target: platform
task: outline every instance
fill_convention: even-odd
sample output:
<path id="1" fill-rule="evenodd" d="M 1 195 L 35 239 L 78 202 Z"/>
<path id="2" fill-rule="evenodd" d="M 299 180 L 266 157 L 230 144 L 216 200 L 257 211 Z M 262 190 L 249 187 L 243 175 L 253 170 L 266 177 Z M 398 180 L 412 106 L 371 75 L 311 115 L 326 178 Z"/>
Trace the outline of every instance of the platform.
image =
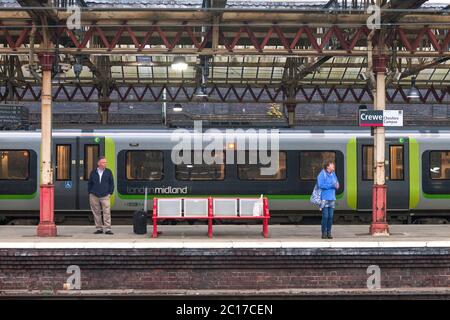
<path id="1" fill-rule="evenodd" d="M 333 227 L 333 240 L 321 240 L 320 235 L 320 226 L 312 225 L 271 225 L 268 239 L 261 238 L 260 226 L 254 225 L 219 225 L 214 227 L 214 238 L 210 239 L 206 236 L 207 225 L 179 225 L 175 226 L 163 225 L 159 228 L 163 233 L 160 237 L 155 239 L 151 238 L 149 232 L 145 235 L 137 235 L 133 233 L 132 226 L 113 226 L 114 235 L 93 235 L 94 226 L 59 226 L 57 238 L 46 238 L 36 237 L 36 226 L 0 226 L 0 248 L 209 248 L 281 248 L 285 247 L 326 248 L 340 248 L 352 247 L 356 248 L 373 247 L 450 247 L 450 225 L 390 225 L 391 235 L 373 237 L 368 233 L 369 225 L 337 225 Z"/>
<path id="2" fill-rule="evenodd" d="M 95 296 L 120 297 L 144 297 L 165 296 L 189 298 L 198 297 L 299 297 L 391 297 L 450 298 L 450 225 L 391 225 L 391 236 L 373 237 L 369 235 L 367 225 L 335 225 L 333 234 L 335 238 L 331 240 L 320 240 L 320 226 L 270 225 L 270 237 L 266 239 L 260 235 L 260 225 L 215 225 L 214 239 L 207 238 L 207 225 L 164 225 L 160 228 L 163 233 L 158 239 L 151 238 L 150 234 L 142 235 L 133 235 L 132 226 L 113 226 L 114 235 L 93 235 L 94 226 L 59 226 L 57 238 L 37 238 L 35 226 L 0 226 L 0 298 L 13 296 L 32 297 L 91 297 Z M 62 290 L 69 276 L 68 266 L 79 266 L 81 279 L 81 290 Z M 375 266 L 380 269 L 381 289 L 368 289 L 369 268 Z"/>

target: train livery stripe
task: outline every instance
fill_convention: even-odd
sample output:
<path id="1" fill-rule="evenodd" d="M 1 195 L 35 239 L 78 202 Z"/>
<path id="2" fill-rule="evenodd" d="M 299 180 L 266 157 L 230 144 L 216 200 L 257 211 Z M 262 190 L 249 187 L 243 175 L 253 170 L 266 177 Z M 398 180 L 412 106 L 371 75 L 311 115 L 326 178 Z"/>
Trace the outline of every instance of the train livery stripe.
<path id="1" fill-rule="evenodd" d="M 258 198 L 262 195 L 258 194 L 250 195 L 234 195 L 230 194 L 210 195 L 195 195 L 173 194 L 168 195 L 162 194 L 158 195 L 148 195 L 146 199 L 153 199 L 154 197 L 161 198 L 183 198 L 198 197 L 205 198 L 210 197 L 216 198 L 223 197 L 228 198 L 226 197 L 233 198 Z M 309 200 L 311 196 L 310 195 L 296 194 L 283 195 L 279 195 L 273 194 L 275 195 L 265 195 L 268 199 L 277 200 Z M 145 195 L 125 195 L 118 193 L 119 198 L 127 200 L 143 200 Z M 336 195 L 337 200 L 343 198 L 343 193 Z"/>
<path id="2" fill-rule="evenodd" d="M 112 195 L 110 199 L 110 203 L 111 207 L 114 205 L 115 201 L 115 195 L 117 188 L 116 166 L 116 161 L 115 144 L 113 139 L 108 137 L 105 137 L 105 155 L 107 159 L 108 163 L 108 167 L 109 167 L 113 174 L 115 185 L 115 191 L 113 195 Z"/>
<path id="3" fill-rule="evenodd" d="M 419 173 L 420 175 L 419 160 L 420 159 L 419 152 L 419 146 L 417 140 L 414 138 L 409 138 L 409 148 L 410 156 L 409 154 L 410 186 L 410 195 L 409 208 L 412 209 L 416 208 L 419 202 L 420 196 L 420 178 Z"/>
<path id="4" fill-rule="evenodd" d="M 450 194 L 433 194 L 423 193 L 424 198 L 431 199 L 450 199 Z"/>
<path id="5" fill-rule="evenodd" d="M 18 195 L 4 194 L 0 195 L 0 200 L 28 200 L 33 199 L 37 196 L 37 192 L 34 193 L 29 195 Z"/>
<path id="6" fill-rule="evenodd" d="M 347 157 L 346 162 L 347 166 L 346 167 L 346 173 L 347 179 L 346 183 L 347 197 L 347 204 L 351 209 L 356 210 L 357 206 L 357 163 L 357 153 L 356 138 L 350 138 L 347 144 L 346 157 Z"/>

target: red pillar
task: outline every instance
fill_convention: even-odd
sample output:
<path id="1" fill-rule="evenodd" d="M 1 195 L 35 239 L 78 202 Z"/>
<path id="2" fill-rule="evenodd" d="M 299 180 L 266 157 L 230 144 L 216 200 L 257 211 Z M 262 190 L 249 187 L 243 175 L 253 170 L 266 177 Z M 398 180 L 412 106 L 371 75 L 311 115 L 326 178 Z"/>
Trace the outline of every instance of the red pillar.
<path id="1" fill-rule="evenodd" d="M 373 192 L 373 219 L 370 228 L 370 235 L 389 235 L 389 227 L 387 223 L 387 203 L 386 199 L 387 191 L 387 187 L 385 183 L 385 127 L 376 127 L 374 136 L 375 170 Z M 387 57 L 384 55 L 378 55 L 373 58 L 374 66 L 374 70 L 376 74 L 376 102 L 374 108 L 376 110 L 384 110 L 385 108 L 386 95 L 385 74 Z"/>
<path id="2" fill-rule="evenodd" d="M 208 237 L 211 238 L 213 237 L 213 229 L 212 231 L 213 223 L 213 201 L 212 197 L 209 197 L 208 200 Z"/>
<path id="3" fill-rule="evenodd" d="M 54 185 L 44 185 L 40 184 L 40 220 L 39 224 L 37 228 L 37 235 L 43 237 L 53 237 L 57 235 L 57 230 L 56 226 L 54 222 Z"/>
<path id="4" fill-rule="evenodd" d="M 268 202 L 268 198 L 263 198 L 263 216 L 264 214 L 263 223 L 263 229 L 262 233 L 265 238 L 268 238 L 269 235 L 268 226 L 270 216 L 269 211 Z"/>
<path id="5" fill-rule="evenodd" d="M 41 64 L 42 72 L 41 108 L 41 145 L 40 178 L 40 221 L 37 230 L 37 235 L 44 237 L 53 237 L 57 235 L 57 229 L 54 220 L 54 194 L 53 175 L 51 163 L 52 135 L 52 104 L 51 81 L 51 73 L 54 57 L 54 53 L 45 53 L 38 55 Z"/>
<path id="6" fill-rule="evenodd" d="M 157 206 L 158 204 L 156 196 L 153 200 L 153 212 L 152 216 L 153 228 L 152 238 L 156 238 L 158 237 L 157 224 Z"/>
<path id="7" fill-rule="evenodd" d="M 387 185 L 373 185 L 373 219 L 370 227 L 370 231 L 371 235 L 389 235 L 389 227 L 386 218 L 386 205 Z"/>

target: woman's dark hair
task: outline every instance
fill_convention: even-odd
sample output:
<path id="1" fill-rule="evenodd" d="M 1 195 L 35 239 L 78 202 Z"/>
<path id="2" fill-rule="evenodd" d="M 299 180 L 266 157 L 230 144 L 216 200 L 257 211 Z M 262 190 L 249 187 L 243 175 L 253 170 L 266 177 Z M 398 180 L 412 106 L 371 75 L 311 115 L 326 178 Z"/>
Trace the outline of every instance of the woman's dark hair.
<path id="1" fill-rule="evenodd" d="M 335 164 L 334 161 L 330 160 L 326 160 L 323 165 L 323 169 L 324 169 L 326 170 L 329 165 L 334 164 Z"/>

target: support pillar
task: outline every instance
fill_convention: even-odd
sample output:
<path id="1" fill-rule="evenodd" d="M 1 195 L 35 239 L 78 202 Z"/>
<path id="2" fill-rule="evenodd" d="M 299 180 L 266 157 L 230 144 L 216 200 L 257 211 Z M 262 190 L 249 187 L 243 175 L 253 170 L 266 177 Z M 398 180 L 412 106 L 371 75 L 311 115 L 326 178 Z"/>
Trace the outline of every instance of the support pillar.
<path id="1" fill-rule="evenodd" d="M 385 127 L 377 127 L 376 126 L 374 136 L 375 170 L 373 192 L 373 216 L 372 223 L 370 227 L 370 231 L 371 235 L 389 235 L 389 227 L 387 223 L 387 200 L 386 202 L 387 188 L 385 182 Z M 374 62 L 374 70 L 376 74 L 376 89 L 375 110 L 385 110 L 386 92 L 386 86 L 385 82 L 386 76 L 385 72 L 386 64 L 386 56 L 380 55 L 375 57 Z"/>
<path id="2" fill-rule="evenodd" d="M 104 125 L 108 124 L 109 106 L 110 108 L 111 102 L 107 102 L 105 101 L 103 102 L 99 102 L 99 110 L 101 118 L 101 122 L 103 126 Z"/>
<path id="3" fill-rule="evenodd" d="M 296 103 L 288 102 L 287 101 L 286 106 L 288 113 L 288 125 L 290 126 L 294 126 L 295 124 L 295 115 Z"/>
<path id="4" fill-rule="evenodd" d="M 53 237 L 57 235 L 57 229 L 54 220 L 54 195 L 53 174 L 51 162 L 52 138 L 52 111 L 51 72 L 54 59 L 54 54 L 50 53 L 39 54 L 42 71 L 41 109 L 41 144 L 40 185 L 40 221 L 37 230 L 37 235 L 43 237 Z"/>

